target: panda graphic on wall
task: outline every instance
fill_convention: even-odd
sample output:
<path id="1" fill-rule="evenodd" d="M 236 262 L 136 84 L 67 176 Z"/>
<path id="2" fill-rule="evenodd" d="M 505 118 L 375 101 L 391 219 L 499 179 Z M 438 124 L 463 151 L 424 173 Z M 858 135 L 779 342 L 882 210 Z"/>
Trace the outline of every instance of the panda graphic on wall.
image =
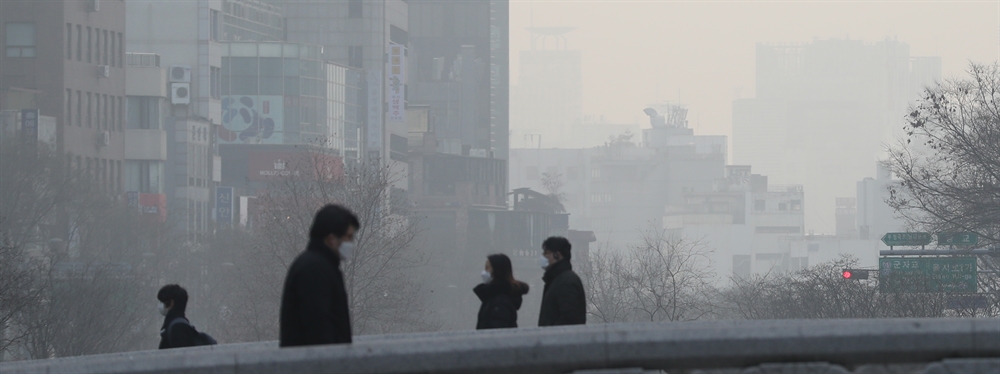
<path id="1" fill-rule="evenodd" d="M 224 96 L 222 101 L 223 125 L 219 130 L 219 144 L 283 144 L 282 132 L 283 128 L 283 96 L 234 95 L 232 96 Z"/>

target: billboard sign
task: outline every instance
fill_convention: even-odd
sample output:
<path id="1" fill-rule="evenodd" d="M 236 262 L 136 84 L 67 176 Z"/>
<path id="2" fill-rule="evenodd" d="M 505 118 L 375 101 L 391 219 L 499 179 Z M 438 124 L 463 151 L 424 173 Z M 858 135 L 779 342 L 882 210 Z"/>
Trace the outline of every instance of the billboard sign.
<path id="1" fill-rule="evenodd" d="M 138 202 L 141 215 L 157 222 L 166 222 L 166 194 L 140 193 Z"/>
<path id="2" fill-rule="evenodd" d="M 896 258 L 884 257 L 879 260 L 879 286 L 881 292 L 902 292 L 909 293 L 932 292 L 950 292 L 973 293 L 977 291 L 977 257 L 942 257 Z"/>
<path id="3" fill-rule="evenodd" d="M 248 153 L 248 172 L 247 179 L 251 181 L 271 181 L 282 178 L 296 177 L 305 177 L 314 178 L 318 175 L 322 177 L 331 177 L 343 175 L 343 162 L 341 158 L 332 155 L 314 152 L 302 151 L 252 151 Z"/>
<path id="4" fill-rule="evenodd" d="M 279 95 L 229 95 L 222 98 L 223 126 L 219 128 L 219 144 L 283 144 L 283 119 L 284 97 Z"/>
<path id="5" fill-rule="evenodd" d="M 233 187 L 217 187 L 215 199 L 216 205 L 216 220 L 218 223 L 231 224 L 233 220 Z"/>
<path id="6" fill-rule="evenodd" d="M 21 129 L 22 141 L 31 144 L 37 143 L 38 133 L 39 109 L 21 109 Z"/>
<path id="7" fill-rule="evenodd" d="M 387 120 L 397 122 L 405 122 L 405 92 L 404 88 L 405 82 L 405 47 L 398 44 L 390 43 L 388 52 L 389 60 L 386 87 L 387 85 L 388 116 Z"/>

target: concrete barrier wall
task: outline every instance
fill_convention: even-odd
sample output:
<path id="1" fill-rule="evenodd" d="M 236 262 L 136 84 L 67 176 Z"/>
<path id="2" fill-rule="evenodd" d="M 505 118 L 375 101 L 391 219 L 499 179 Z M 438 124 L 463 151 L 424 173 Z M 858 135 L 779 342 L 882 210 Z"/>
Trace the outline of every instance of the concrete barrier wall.
<path id="1" fill-rule="evenodd" d="M 281 349 L 273 342 L 235 344 L 171 350 L 122 353 L 0 364 L 0 372 L 5 374 L 34 373 L 254 373 L 321 372 L 354 373 L 494 373 L 516 372 L 563 373 L 578 370 L 614 368 L 677 369 L 738 368 L 776 362 L 826 362 L 847 367 L 883 363 L 926 363 L 951 358 L 1000 358 L 1000 319 L 885 319 L 874 320 L 705 321 L 682 323 L 617 324 L 564 327 L 390 335 L 358 337 L 354 344 Z"/>

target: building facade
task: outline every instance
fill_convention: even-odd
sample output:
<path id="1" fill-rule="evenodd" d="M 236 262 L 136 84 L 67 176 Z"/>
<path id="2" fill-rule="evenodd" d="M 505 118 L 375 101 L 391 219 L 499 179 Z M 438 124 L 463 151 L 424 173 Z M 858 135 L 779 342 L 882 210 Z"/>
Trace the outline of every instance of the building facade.
<path id="1" fill-rule="evenodd" d="M 123 1 L 105 1 L 96 6 L 96 1 L 8 1 L 0 3 L 0 40 L 4 41 L 4 52 L 0 57 L 0 111 L 38 110 L 39 116 L 56 119 L 55 142 L 57 151 L 65 155 L 70 167 L 88 174 L 109 192 L 121 194 L 123 186 L 125 93 L 125 42 L 126 38 L 125 5 Z"/>
<path id="2" fill-rule="evenodd" d="M 900 137 L 907 106 L 917 98 L 922 88 L 941 78 L 941 59 L 936 57 L 912 57 L 907 43 L 889 39 L 873 43 L 865 43 L 859 40 L 818 40 L 807 44 L 757 45 L 756 98 L 736 100 L 733 105 L 733 158 L 735 163 L 752 165 L 781 184 L 802 181 L 810 192 L 807 222 L 811 228 L 828 233 L 834 233 L 835 198 L 853 194 L 853 182 L 864 177 L 871 164 L 884 154 L 884 145 Z"/>

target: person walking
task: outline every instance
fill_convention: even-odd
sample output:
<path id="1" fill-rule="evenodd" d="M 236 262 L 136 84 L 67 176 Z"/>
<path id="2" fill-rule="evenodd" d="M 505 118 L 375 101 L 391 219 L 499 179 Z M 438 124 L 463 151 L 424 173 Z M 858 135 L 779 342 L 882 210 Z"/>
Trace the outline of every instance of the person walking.
<path id="1" fill-rule="evenodd" d="M 165 317 L 160 333 L 161 338 L 159 349 L 177 348 L 216 344 L 215 340 L 207 334 L 198 332 L 196 328 L 190 324 L 185 315 L 188 298 L 187 291 L 175 283 L 161 287 L 156 297 L 160 301 L 158 309 L 161 315 Z"/>
<path id="2" fill-rule="evenodd" d="M 517 328 L 517 313 L 522 303 L 522 296 L 530 290 L 528 285 L 515 279 L 512 273 L 512 266 L 509 257 L 503 254 L 494 254 L 488 256 L 482 273 L 483 283 L 476 286 L 473 290 L 482 303 L 478 315 L 476 329 Z"/>
<path id="3" fill-rule="evenodd" d="M 538 326 L 579 325 L 586 323 L 586 299 L 581 279 L 574 273 L 570 262 L 571 256 L 571 244 L 565 237 L 549 237 L 542 243 L 543 255 L 539 260 L 541 267 L 546 270 L 543 276 L 544 286 L 539 316 Z"/>
<path id="4" fill-rule="evenodd" d="M 307 248 L 291 263 L 284 284 L 280 313 L 280 347 L 352 343 L 352 338 L 349 309 L 343 274 L 340 268 L 341 261 L 350 258 L 354 249 L 353 241 L 355 233 L 361 226 L 357 218 L 348 208 L 331 204 L 325 206 L 316 213 L 310 230 Z"/>

